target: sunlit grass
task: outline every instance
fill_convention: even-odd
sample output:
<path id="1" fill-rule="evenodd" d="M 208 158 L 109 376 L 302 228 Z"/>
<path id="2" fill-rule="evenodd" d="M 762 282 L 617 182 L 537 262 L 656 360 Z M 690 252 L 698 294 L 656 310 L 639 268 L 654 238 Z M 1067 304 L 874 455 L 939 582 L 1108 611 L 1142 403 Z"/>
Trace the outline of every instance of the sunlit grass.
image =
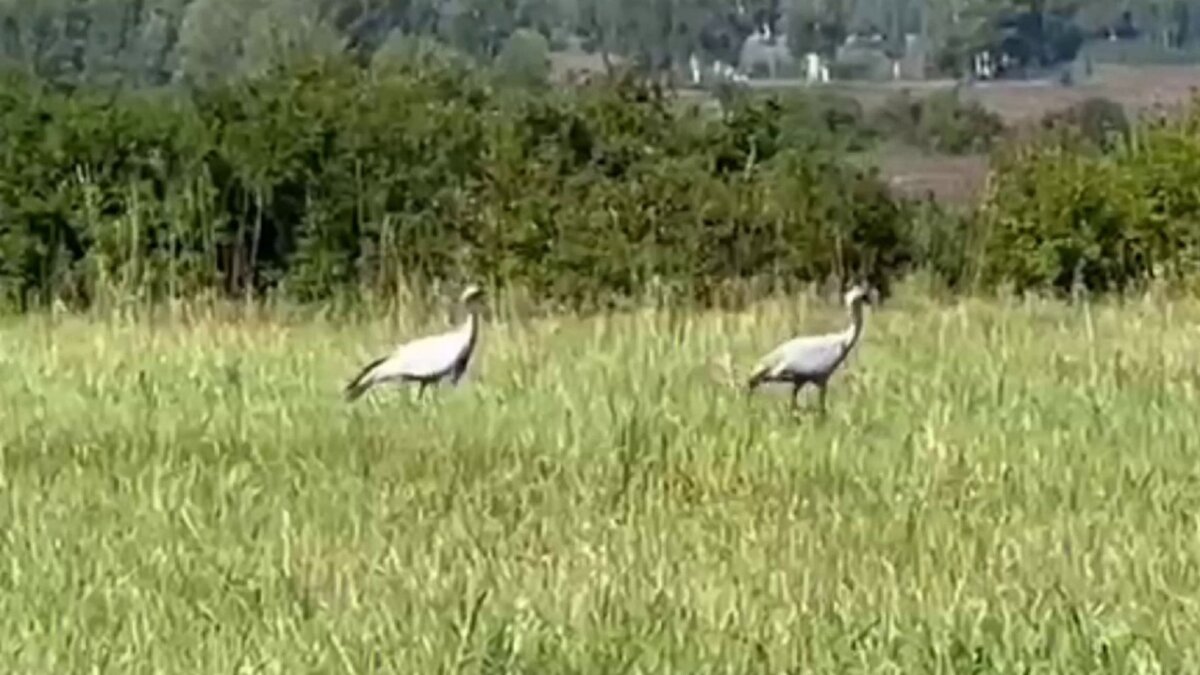
<path id="1" fill-rule="evenodd" d="M 789 335 L 843 327 L 843 310 L 816 300 L 769 304 L 741 314 L 645 314 L 488 324 L 468 386 L 415 401 L 410 390 L 382 390 L 347 406 L 340 389 L 366 358 L 445 323 L 390 317 L 372 325 L 342 326 L 326 321 L 117 321 L 37 316 L 0 323 L 0 527 L 0 670 L 13 673 L 858 672 L 1174 672 L 1200 669 L 1200 407 L 1200 304 L 1143 301 L 1085 309 L 1050 303 L 967 302 L 942 305 L 905 295 L 871 314 L 860 350 L 831 384 L 828 417 L 790 414 L 785 395 L 745 397 L 739 382 L 760 355 Z"/>

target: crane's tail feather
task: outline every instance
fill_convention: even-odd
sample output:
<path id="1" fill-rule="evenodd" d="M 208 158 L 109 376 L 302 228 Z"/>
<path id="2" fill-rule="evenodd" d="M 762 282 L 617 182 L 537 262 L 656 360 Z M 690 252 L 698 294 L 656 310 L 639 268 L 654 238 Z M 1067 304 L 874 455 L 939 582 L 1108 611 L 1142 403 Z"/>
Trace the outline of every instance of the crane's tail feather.
<path id="1" fill-rule="evenodd" d="M 766 381 L 771 370 L 771 364 L 766 362 L 760 362 L 749 376 L 746 383 L 747 392 L 752 392 L 760 385 Z"/>
<path id="2" fill-rule="evenodd" d="M 764 380 L 766 370 L 760 370 L 751 375 L 746 382 L 746 393 L 753 393 Z"/>
<path id="3" fill-rule="evenodd" d="M 344 389 L 344 393 L 347 401 L 352 402 L 358 399 L 373 386 L 374 381 L 371 376 L 374 370 L 385 361 L 388 357 L 381 357 L 367 364 Z"/>
<path id="4" fill-rule="evenodd" d="M 768 356 L 758 363 L 746 381 L 745 389 L 747 396 L 751 395 L 762 385 L 773 382 L 776 374 L 777 359 Z"/>

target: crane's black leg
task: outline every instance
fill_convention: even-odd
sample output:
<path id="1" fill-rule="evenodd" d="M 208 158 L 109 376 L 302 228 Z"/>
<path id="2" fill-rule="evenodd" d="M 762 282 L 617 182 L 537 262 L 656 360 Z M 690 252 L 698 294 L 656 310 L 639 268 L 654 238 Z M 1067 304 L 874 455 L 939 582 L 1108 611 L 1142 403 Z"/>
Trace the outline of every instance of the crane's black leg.
<path id="1" fill-rule="evenodd" d="M 427 383 L 423 380 L 418 383 L 418 387 L 417 400 L 422 401 L 424 396 Z"/>
<path id="2" fill-rule="evenodd" d="M 823 384 L 818 386 L 819 390 L 819 411 L 823 416 L 826 412 L 826 386 Z"/>
<path id="3" fill-rule="evenodd" d="M 802 382 L 793 383 L 793 388 L 791 400 L 791 407 L 794 412 L 799 408 L 799 395 L 803 384 Z"/>

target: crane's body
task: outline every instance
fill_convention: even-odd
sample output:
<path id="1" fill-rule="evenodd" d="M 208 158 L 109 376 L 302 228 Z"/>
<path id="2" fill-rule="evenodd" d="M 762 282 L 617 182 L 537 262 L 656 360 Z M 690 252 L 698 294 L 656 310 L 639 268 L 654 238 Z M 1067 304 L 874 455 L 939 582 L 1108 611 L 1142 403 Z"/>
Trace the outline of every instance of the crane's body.
<path id="1" fill-rule="evenodd" d="M 820 407 L 824 411 L 826 390 L 829 380 L 845 360 L 861 336 L 864 324 L 862 305 L 867 299 L 867 290 L 862 287 L 855 287 L 844 296 L 851 316 L 851 325 L 843 331 L 815 336 L 797 337 L 782 344 L 758 362 L 748 381 L 748 391 L 753 392 L 759 385 L 772 382 L 792 384 L 792 405 L 796 405 L 798 395 L 803 386 L 811 383 L 819 389 Z"/>
<path id="2" fill-rule="evenodd" d="M 399 346 L 390 355 L 379 358 L 366 365 L 345 388 L 347 400 L 354 401 L 375 386 L 387 383 L 417 383 L 419 399 L 427 387 L 446 380 L 455 386 L 464 374 L 474 353 L 479 333 L 479 317 L 472 301 L 481 296 L 482 292 L 475 286 L 471 286 L 463 294 L 461 302 L 468 304 L 469 316 L 459 327 L 446 333 L 420 338 Z"/>

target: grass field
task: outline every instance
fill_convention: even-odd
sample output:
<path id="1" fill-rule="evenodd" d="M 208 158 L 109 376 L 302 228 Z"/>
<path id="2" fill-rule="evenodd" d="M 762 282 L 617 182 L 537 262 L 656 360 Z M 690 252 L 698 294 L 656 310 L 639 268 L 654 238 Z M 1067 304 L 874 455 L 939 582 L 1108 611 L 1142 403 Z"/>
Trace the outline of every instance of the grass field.
<path id="1" fill-rule="evenodd" d="M 417 405 L 405 391 L 384 390 L 348 407 L 339 390 L 363 360 L 405 336 L 444 325 L 443 317 L 343 327 L 317 319 L 183 319 L 134 322 L 75 317 L 9 318 L 0 325 L 0 524 L 0 670 L 6 673 L 976 673 L 1195 672 L 1200 666 L 1200 304 L 1150 299 L 1086 308 L 1048 302 L 939 304 L 909 290 L 870 315 L 861 349 L 831 386 L 829 416 L 790 415 L 784 396 L 746 397 L 732 386 L 728 363 L 741 375 L 784 335 L 842 327 L 842 309 L 811 298 L 770 304 L 742 314 L 649 313 L 589 319 L 491 320 L 469 385 Z"/>

